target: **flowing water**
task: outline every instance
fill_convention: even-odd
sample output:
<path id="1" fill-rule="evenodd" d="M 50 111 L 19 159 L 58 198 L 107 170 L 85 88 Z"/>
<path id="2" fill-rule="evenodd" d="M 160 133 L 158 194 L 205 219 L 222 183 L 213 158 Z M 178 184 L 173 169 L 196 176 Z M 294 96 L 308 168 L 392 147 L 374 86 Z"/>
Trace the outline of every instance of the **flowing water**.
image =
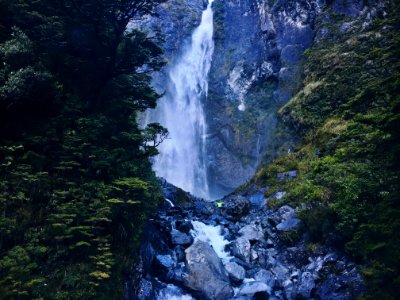
<path id="1" fill-rule="evenodd" d="M 154 169 L 159 177 L 163 177 L 169 182 L 198 197 L 209 198 L 209 192 L 207 178 L 207 170 L 205 148 L 205 141 L 207 128 L 202 103 L 207 96 L 208 86 L 207 78 L 210 68 L 214 49 L 213 34 L 213 12 L 211 7 L 213 0 L 209 0 L 207 9 L 203 11 L 200 25 L 193 32 L 190 45 L 182 51 L 182 55 L 177 59 L 175 64 L 171 65 L 168 70 L 168 81 L 165 86 L 165 94 L 159 102 L 157 109 L 148 112 L 148 122 L 158 122 L 169 130 L 169 138 L 162 143 L 159 148 L 159 153 L 154 162 Z"/>
<path id="2" fill-rule="evenodd" d="M 228 252 L 225 251 L 225 246 L 229 244 L 229 241 L 226 240 L 222 234 L 222 230 L 221 226 L 217 226 L 207 225 L 199 221 L 192 221 L 193 229 L 191 233 L 195 241 L 198 240 L 205 242 L 211 245 L 218 256 L 225 262 L 229 261 L 233 257 L 230 257 Z"/>

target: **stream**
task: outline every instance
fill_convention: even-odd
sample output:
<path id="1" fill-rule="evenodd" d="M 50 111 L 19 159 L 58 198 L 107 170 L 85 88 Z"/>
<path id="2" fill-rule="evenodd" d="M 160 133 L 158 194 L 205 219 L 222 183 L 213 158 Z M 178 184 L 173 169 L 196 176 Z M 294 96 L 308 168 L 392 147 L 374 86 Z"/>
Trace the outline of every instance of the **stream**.
<path id="1" fill-rule="evenodd" d="M 155 299 L 168 300 L 207 299 L 211 300 L 292 299 L 356 299 L 365 287 L 355 264 L 327 241 L 327 245 L 315 245 L 312 249 L 306 244 L 301 222 L 297 217 L 296 209 L 286 205 L 275 209 L 268 209 L 264 204 L 270 200 L 264 197 L 261 189 L 256 186 L 250 186 L 236 194 L 225 197 L 221 209 L 213 202 L 203 200 L 188 194 L 183 200 L 181 190 L 162 180 L 165 199 L 165 206 L 146 224 L 141 249 L 141 265 L 132 273 L 133 277 L 127 282 L 126 299 L 150 300 Z M 280 197 L 281 191 L 270 197 Z"/>

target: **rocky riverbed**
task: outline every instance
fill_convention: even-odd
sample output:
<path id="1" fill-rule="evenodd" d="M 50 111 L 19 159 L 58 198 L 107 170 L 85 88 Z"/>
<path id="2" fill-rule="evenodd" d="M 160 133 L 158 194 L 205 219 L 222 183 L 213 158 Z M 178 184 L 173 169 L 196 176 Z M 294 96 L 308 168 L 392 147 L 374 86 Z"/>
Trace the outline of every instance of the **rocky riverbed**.
<path id="1" fill-rule="evenodd" d="M 267 209 L 263 191 L 254 186 L 238 194 L 232 195 L 224 198 L 222 207 L 217 207 L 216 202 L 209 202 L 192 197 L 184 192 L 164 182 L 164 194 L 167 200 L 165 206 L 147 225 L 141 251 L 141 266 L 136 271 L 136 283 L 133 279 L 128 284 L 126 299 L 315 299 L 355 299 L 364 289 L 362 280 L 354 264 L 337 250 L 324 246 L 311 247 L 306 244 L 301 222 L 296 215 L 296 209 L 289 206 L 283 206 L 277 209 Z M 273 197 L 282 197 L 282 192 Z"/>

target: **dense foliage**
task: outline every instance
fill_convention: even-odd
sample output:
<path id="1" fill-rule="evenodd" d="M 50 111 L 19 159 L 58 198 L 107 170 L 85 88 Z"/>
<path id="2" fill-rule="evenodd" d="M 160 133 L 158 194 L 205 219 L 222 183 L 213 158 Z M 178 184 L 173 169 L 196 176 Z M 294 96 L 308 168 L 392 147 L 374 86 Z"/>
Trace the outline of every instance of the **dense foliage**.
<path id="1" fill-rule="evenodd" d="M 305 52 L 305 73 L 304 86 L 290 102 L 280 110 L 282 120 L 304 138 L 293 152 L 281 157 L 267 167 L 260 170 L 256 178 L 258 182 L 269 186 L 268 196 L 281 189 L 288 192 L 283 199 L 270 201 L 269 206 L 275 207 L 284 203 L 290 203 L 301 208 L 300 214 L 305 224 L 310 243 L 325 243 L 342 248 L 358 262 L 369 287 L 366 299 L 397 299 L 400 294 L 400 206 L 399 192 L 400 122 L 400 15 L 399 4 L 394 1 L 385 9 L 390 13 L 387 17 L 378 16 L 374 23 L 364 29 L 362 22 L 353 22 L 347 33 L 339 33 L 339 27 L 346 20 L 344 16 L 335 16 L 330 20 L 320 20 L 319 26 L 328 26 L 330 35 Z M 293 180 L 280 181 L 275 175 L 286 170 L 298 169 L 299 176 Z"/>
<path id="2" fill-rule="evenodd" d="M 149 72 L 162 66 L 161 49 L 141 32 L 126 29 L 128 23 L 138 13 L 148 13 L 162 0 L 34 0 L 0 0 L 0 251 L 0 299 L 122 299 L 124 276 L 131 268 L 142 225 L 147 215 L 158 203 L 161 197 L 148 157 L 157 153 L 156 146 L 167 133 L 160 125 L 152 124 L 146 129 L 139 129 L 136 120 L 136 113 L 155 106 L 158 96 L 149 85 Z"/>

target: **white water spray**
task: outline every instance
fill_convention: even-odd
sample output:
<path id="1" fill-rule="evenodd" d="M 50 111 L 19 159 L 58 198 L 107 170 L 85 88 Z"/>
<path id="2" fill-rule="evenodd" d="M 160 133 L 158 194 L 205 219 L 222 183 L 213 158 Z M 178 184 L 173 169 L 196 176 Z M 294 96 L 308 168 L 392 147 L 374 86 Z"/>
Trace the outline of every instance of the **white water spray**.
<path id="1" fill-rule="evenodd" d="M 199 221 L 192 221 L 193 230 L 191 230 L 191 234 L 194 238 L 195 241 L 198 240 L 205 242 L 211 245 L 216 253 L 224 262 L 228 262 L 232 258 L 229 253 L 225 251 L 225 246 L 229 244 L 229 241 L 225 240 L 225 239 L 221 233 L 222 229 L 221 226 L 217 226 L 207 225 Z"/>
<path id="2" fill-rule="evenodd" d="M 174 65 L 170 66 L 165 96 L 159 102 L 157 109 L 149 112 L 148 120 L 152 122 L 158 122 L 169 130 L 169 138 L 162 143 L 159 148 L 160 154 L 155 158 L 154 169 L 159 177 L 163 177 L 171 183 L 199 197 L 209 198 L 209 192 L 207 178 L 205 155 L 206 122 L 202 105 L 202 101 L 207 96 L 208 86 L 207 78 L 210 68 L 214 49 L 213 34 L 213 13 L 211 7 L 213 0 L 209 0 L 207 8 L 202 14 L 201 23 L 192 34 L 191 43 Z"/>

